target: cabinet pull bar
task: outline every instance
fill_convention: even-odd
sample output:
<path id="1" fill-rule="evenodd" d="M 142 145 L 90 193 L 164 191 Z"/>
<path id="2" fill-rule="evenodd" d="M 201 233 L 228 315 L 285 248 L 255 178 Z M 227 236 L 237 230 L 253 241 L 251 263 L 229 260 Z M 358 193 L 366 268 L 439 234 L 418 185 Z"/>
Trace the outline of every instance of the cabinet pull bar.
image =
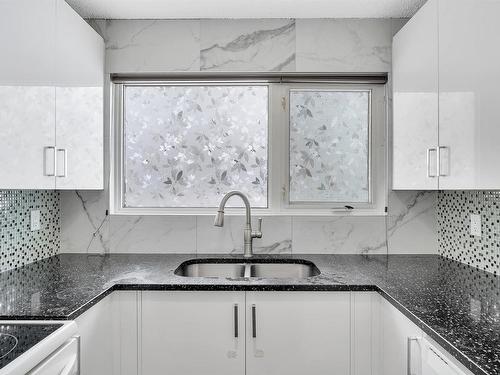
<path id="1" fill-rule="evenodd" d="M 47 146 L 43 148 L 43 160 L 44 168 L 43 172 L 44 176 L 51 176 L 49 177 L 55 176 L 56 172 L 57 164 L 56 151 L 56 147 L 52 146 Z M 47 162 L 48 160 L 47 151 L 52 150 L 53 150 L 54 155 L 53 166 L 53 173 L 48 173 L 47 170 Z"/>
<path id="2" fill-rule="evenodd" d="M 439 168 L 438 170 L 439 172 L 438 173 L 440 177 L 445 177 L 449 175 L 449 147 L 445 146 L 439 146 L 438 159 L 439 159 L 438 164 Z M 448 157 L 446 165 L 447 166 L 446 169 L 445 173 L 442 172 L 443 169 L 441 164 L 442 154 L 445 151 L 447 151 L 448 155 Z"/>
<path id="3" fill-rule="evenodd" d="M 239 337 L 238 326 L 238 304 L 235 304 L 234 307 L 234 337 L 237 338 Z"/>
<path id="4" fill-rule="evenodd" d="M 431 153 L 433 152 L 437 152 L 437 149 L 435 148 L 428 148 L 427 151 L 427 177 L 434 178 L 438 176 L 435 174 L 431 174 Z"/>
<path id="5" fill-rule="evenodd" d="M 412 359 L 411 361 L 412 353 L 412 343 L 413 341 L 417 341 L 421 338 L 417 337 L 408 337 L 407 340 L 407 375 L 413 375 L 412 370 Z"/>
<path id="6" fill-rule="evenodd" d="M 57 149 L 57 152 L 62 152 L 63 154 L 63 172 L 64 173 L 60 174 L 58 172 L 57 177 L 66 177 L 67 175 L 67 152 L 65 148 L 61 148 L 63 149 Z"/>
<path id="7" fill-rule="evenodd" d="M 256 306 L 254 303 L 252 306 L 252 337 L 255 338 L 256 338 Z"/>

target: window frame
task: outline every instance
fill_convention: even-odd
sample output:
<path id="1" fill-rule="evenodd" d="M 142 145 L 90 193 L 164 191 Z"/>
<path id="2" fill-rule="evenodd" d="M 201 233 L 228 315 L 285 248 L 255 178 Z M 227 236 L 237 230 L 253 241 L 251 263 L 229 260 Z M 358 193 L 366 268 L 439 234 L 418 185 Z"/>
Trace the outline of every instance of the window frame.
<path id="1" fill-rule="evenodd" d="M 356 209 L 372 209 L 374 200 L 373 182 L 372 163 L 373 142 L 372 135 L 372 124 L 373 120 L 372 105 L 373 87 L 364 85 L 349 85 L 343 86 L 337 85 L 329 88 L 324 84 L 318 84 L 314 85 L 308 84 L 295 84 L 286 86 L 287 94 L 287 123 L 285 136 L 287 141 L 286 148 L 286 175 L 284 180 L 286 193 L 284 200 L 285 207 L 289 209 L 327 209 L 340 208 L 350 206 Z M 368 123 L 368 155 L 367 159 L 368 185 L 368 202 L 332 202 L 310 201 L 296 201 L 292 202 L 290 199 L 291 190 L 290 169 L 290 161 L 291 157 L 290 150 L 291 142 L 290 125 L 291 116 L 290 111 L 291 95 L 293 91 L 298 92 L 366 92 L 369 94 Z"/>
<path id="2" fill-rule="evenodd" d="M 270 132 L 270 88 L 268 83 L 258 82 L 254 83 L 250 82 L 246 83 L 236 82 L 206 82 L 194 81 L 192 82 L 176 82 L 146 83 L 140 82 L 126 83 L 121 85 L 119 103 L 121 107 L 120 112 L 121 119 L 117 129 L 116 135 L 120 141 L 117 145 L 119 154 L 119 171 L 120 177 L 116 180 L 116 184 L 120 184 L 119 201 L 119 206 L 123 211 L 134 210 L 134 211 L 143 210 L 149 211 L 166 210 L 175 212 L 180 211 L 192 210 L 195 212 L 203 211 L 208 209 L 213 211 L 214 207 L 151 207 L 147 206 L 141 207 L 126 207 L 124 202 L 125 180 L 125 168 L 124 125 L 124 114 L 126 110 L 125 103 L 125 97 L 124 92 L 127 87 L 168 87 L 191 86 L 195 87 L 212 86 L 240 86 L 244 87 L 253 86 L 262 86 L 267 87 L 268 91 L 267 110 L 267 169 L 269 177 L 269 166 Z M 264 210 L 269 209 L 269 178 L 266 182 L 267 199 L 267 203 L 265 207 L 257 207 L 254 209 Z"/>
<path id="3" fill-rule="evenodd" d="M 190 86 L 217 85 L 238 86 L 264 85 L 268 87 L 268 149 L 267 208 L 252 208 L 253 215 L 264 216 L 374 216 L 386 215 L 387 193 L 387 119 L 386 84 L 357 81 L 343 82 L 323 80 L 304 80 L 287 82 L 286 80 L 268 79 L 260 77 L 239 80 L 229 79 L 206 80 L 194 78 L 190 80 L 168 79 L 153 80 L 140 78 L 111 81 L 110 100 L 111 105 L 110 122 L 110 213 L 117 215 L 147 215 L 198 216 L 213 215 L 216 208 L 177 207 L 123 207 L 124 175 L 124 91 L 126 86 Z M 290 136 L 289 131 L 289 116 L 290 89 L 308 90 L 347 91 L 370 91 L 369 156 L 369 177 L 370 203 L 339 202 L 335 204 L 317 203 L 298 204 L 289 202 L 289 162 L 290 158 L 289 149 Z M 226 215 L 244 215 L 244 208 L 226 208 Z M 346 204 L 355 208 L 345 209 Z"/>

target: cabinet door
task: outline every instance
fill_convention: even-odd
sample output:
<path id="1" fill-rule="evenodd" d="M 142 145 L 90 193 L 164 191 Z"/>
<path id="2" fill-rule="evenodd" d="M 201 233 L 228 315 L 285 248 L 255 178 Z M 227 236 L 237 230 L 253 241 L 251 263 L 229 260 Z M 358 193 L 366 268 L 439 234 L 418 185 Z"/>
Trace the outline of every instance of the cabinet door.
<path id="1" fill-rule="evenodd" d="M 381 349 L 382 353 L 381 360 L 381 369 L 380 374 L 386 375 L 421 374 L 420 346 L 422 341 L 414 339 L 422 338 L 423 332 L 397 309 L 384 299 L 382 299 L 380 316 L 381 318 Z M 408 368 L 412 370 L 408 373 Z"/>
<path id="2" fill-rule="evenodd" d="M 115 332 L 113 330 L 113 300 L 116 294 L 112 294 L 103 299 L 75 319 L 80 336 L 80 375 L 107 375 L 114 374 L 113 363 L 113 344 Z"/>
<path id="3" fill-rule="evenodd" d="M 138 297 L 140 292 L 130 291 L 115 291 L 75 319 L 78 328 L 78 332 L 81 338 L 80 343 L 80 375 L 137 375 L 138 347 Z"/>
<path id="4" fill-rule="evenodd" d="M 142 375 L 172 374 L 193 375 L 211 374 L 224 375 L 243 375 L 245 371 L 245 338 L 244 325 L 245 311 L 244 307 L 245 299 L 245 292 L 171 292 L 142 292 L 141 342 L 140 346 Z"/>
<path id="5" fill-rule="evenodd" d="M 57 76 L 56 99 L 56 141 L 58 152 L 58 157 L 56 189 L 103 189 L 103 90 L 104 68 L 104 43 L 101 37 L 63 0 L 57 0 L 58 13 L 57 24 Z"/>
<path id="6" fill-rule="evenodd" d="M 438 149 L 438 25 L 437 0 L 430 0 L 421 9 L 394 37 L 393 44 L 393 175 L 392 185 L 394 190 L 434 190 L 438 188 L 437 165 Z"/>
<path id="7" fill-rule="evenodd" d="M 441 168 L 440 189 L 500 189 L 500 175 L 498 164 L 500 157 L 500 113 L 499 109 L 500 97 L 500 52 L 498 36 L 500 32 L 500 23 L 497 18 L 500 13 L 500 0 L 440 0 L 439 9 L 439 78 L 440 94 L 439 125 L 441 152 Z"/>
<path id="8" fill-rule="evenodd" d="M 379 293 L 375 292 L 353 292 L 351 295 L 351 335 L 352 339 L 351 346 L 351 375 L 384 375 L 379 372 L 380 368 L 380 312 L 381 297 Z"/>
<path id="9" fill-rule="evenodd" d="M 131 291 L 114 291 L 111 296 L 112 304 L 112 333 L 113 363 L 113 375 L 138 375 L 138 343 L 139 321 L 138 309 L 141 292 Z"/>
<path id="10" fill-rule="evenodd" d="M 277 374 L 298 375 L 323 375 L 327 374 L 348 375 L 350 370 L 350 293 L 346 292 L 329 293 L 325 292 L 247 292 L 247 349 L 246 375 L 273 375 Z"/>
<path id="11" fill-rule="evenodd" d="M 55 0 L 5 0 L 0 2 L 0 44 L 2 48 L 0 63 L 0 156 L 1 163 L 0 174 L 0 189 L 54 189 L 55 185 L 55 152 L 53 147 L 55 143 L 55 95 L 54 80 Z"/>

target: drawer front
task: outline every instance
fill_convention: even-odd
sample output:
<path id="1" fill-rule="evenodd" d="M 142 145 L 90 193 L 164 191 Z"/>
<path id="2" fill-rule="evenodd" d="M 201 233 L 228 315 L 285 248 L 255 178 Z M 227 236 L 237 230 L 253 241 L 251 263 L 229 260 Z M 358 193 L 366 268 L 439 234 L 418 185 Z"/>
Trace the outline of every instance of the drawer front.
<path id="1" fill-rule="evenodd" d="M 63 375 L 79 375 L 79 338 L 76 337 L 69 340 L 63 345 L 28 373 L 30 375 L 52 375 L 56 374 Z"/>

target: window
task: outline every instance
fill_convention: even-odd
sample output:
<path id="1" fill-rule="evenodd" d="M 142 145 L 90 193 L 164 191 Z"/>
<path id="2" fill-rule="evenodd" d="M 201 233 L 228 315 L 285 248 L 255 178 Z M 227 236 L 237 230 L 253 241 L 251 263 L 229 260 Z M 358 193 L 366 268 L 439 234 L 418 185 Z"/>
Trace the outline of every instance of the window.
<path id="1" fill-rule="evenodd" d="M 268 112 L 268 86 L 236 86 L 224 85 L 186 86 L 159 85 L 155 86 L 124 86 L 123 134 L 124 144 L 124 180 L 123 203 L 124 208 L 151 207 L 216 207 L 225 193 L 231 190 L 240 190 L 246 194 L 254 207 L 267 207 Z"/>
<path id="2" fill-rule="evenodd" d="M 370 203 L 369 180 L 369 165 L 370 91 L 298 90 L 290 90 L 290 117 L 289 126 L 290 142 L 289 151 L 290 155 L 289 178 L 290 203 L 310 202 L 323 203 Z"/>
<path id="3" fill-rule="evenodd" d="M 384 94 L 385 86 L 379 83 L 347 83 L 315 80 L 310 82 L 286 82 L 282 79 L 254 79 L 243 80 L 226 79 L 210 80 L 115 80 L 113 86 L 114 104 L 111 209 L 114 214 L 212 214 L 225 193 L 232 190 L 244 191 L 258 215 L 346 215 L 347 206 L 354 208 L 349 214 L 372 215 L 383 214 L 386 202 L 385 105 Z M 229 200 L 229 213 L 241 213 L 242 201 Z"/>

